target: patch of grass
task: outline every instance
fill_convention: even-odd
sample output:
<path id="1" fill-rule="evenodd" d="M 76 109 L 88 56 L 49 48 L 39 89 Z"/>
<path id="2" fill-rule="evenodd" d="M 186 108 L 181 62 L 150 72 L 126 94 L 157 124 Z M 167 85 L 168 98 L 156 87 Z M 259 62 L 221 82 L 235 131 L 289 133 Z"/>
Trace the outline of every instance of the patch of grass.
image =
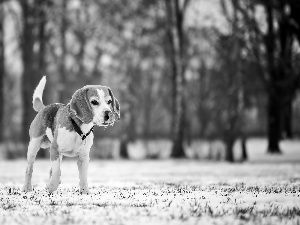
<path id="1" fill-rule="evenodd" d="M 98 164 L 91 163 L 91 173 L 88 178 L 95 181 L 90 183 L 90 195 L 80 195 L 76 179 L 67 182 L 62 178 L 62 184 L 56 192 L 50 194 L 44 189 L 46 180 L 34 186 L 34 191 L 27 193 L 21 192 L 20 188 L 22 184 L 18 176 L 11 173 L 10 178 L 13 182 L 4 182 L 0 180 L 0 224 L 5 225 L 26 223 L 31 224 L 144 224 L 284 224 L 300 224 L 300 186 L 298 180 L 292 179 L 299 176 L 300 166 L 283 165 L 279 169 L 268 165 L 269 174 L 265 169 L 265 165 L 200 164 L 191 162 L 187 165 L 185 161 L 172 162 L 164 161 L 159 163 L 155 161 L 137 162 L 103 162 L 101 169 L 101 181 L 95 182 L 99 177 L 99 171 Z M 78 178 L 73 170 L 66 176 Z M 66 168 L 61 169 L 68 172 L 70 166 L 66 162 Z M 41 168 L 45 167 L 44 163 L 41 163 Z M 123 170 L 115 170 L 117 166 Z M 47 178 L 48 169 L 44 174 Z"/>

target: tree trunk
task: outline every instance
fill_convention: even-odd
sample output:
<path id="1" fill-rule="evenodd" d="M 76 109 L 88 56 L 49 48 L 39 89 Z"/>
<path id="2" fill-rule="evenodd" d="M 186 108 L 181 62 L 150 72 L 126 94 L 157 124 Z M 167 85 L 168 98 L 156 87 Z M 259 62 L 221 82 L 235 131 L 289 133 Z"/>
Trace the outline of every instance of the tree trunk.
<path id="1" fill-rule="evenodd" d="M 47 0 L 40 0 L 37 2 L 38 18 L 38 27 L 37 25 L 38 32 L 38 36 L 37 40 L 39 44 L 39 50 L 37 54 L 38 56 L 38 64 L 37 77 L 41 76 L 46 75 L 47 71 L 46 62 L 46 45 L 47 39 L 46 30 L 45 28 L 47 19 L 45 10 L 47 5 Z M 43 98 L 44 102 L 50 102 L 51 97 L 49 91 L 45 89 Z M 47 158 L 48 156 L 48 152 L 44 150 L 43 151 L 39 151 L 37 155 L 37 158 Z M 33 91 L 32 89 L 32 93 L 33 95 Z"/>
<path id="2" fill-rule="evenodd" d="M 183 10 L 179 6 L 179 0 L 175 0 L 171 1 L 167 0 L 165 1 L 168 23 L 168 33 L 170 38 L 171 48 L 172 55 L 170 55 L 173 77 L 174 98 L 173 102 L 175 103 L 173 121 L 173 128 L 172 126 L 173 134 L 173 143 L 171 157 L 178 158 L 185 157 L 184 146 L 183 148 L 184 125 L 184 98 L 184 73 L 183 50 Z"/>
<path id="3" fill-rule="evenodd" d="M 5 64 L 4 45 L 4 13 L 3 4 L 4 3 L 0 4 L 0 106 L 1 104 L 0 111 L 0 128 L 3 128 L 4 122 L 4 84 L 5 68 Z M 4 129 L 0 129 L 0 142 L 2 142 L 4 138 Z"/>
<path id="4" fill-rule="evenodd" d="M 45 28 L 47 19 L 45 9 L 47 5 L 47 1 L 49 0 L 40 0 L 37 2 L 38 18 L 38 27 L 37 25 L 38 32 L 38 36 L 37 40 L 39 44 L 38 59 L 38 70 L 39 76 L 45 75 L 46 71 L 46 43 L 47 41 L 46 30 Z"/>
<path id="5" fill-rule="evenodd" d="M 248 159 L 247 149 L 246 145 L 246 141 L 247 141 L 246 137 L 242 137 L 241 142 L 242 156 L 242 161 L 247 161 Z"/>
<path id="6" fill-rule="evenodd" d="M 178 122 L 176 122 L 175 126 L 175 134 L 173 140 L 173 144 L 172 148 L 171 157 L 176 158 L 180 158 L 185 157 L 185 155 L 183 143 L 184 131 L 183 121 L 184 119 L 182 115 Z M 178 116 L 179 117 L 180 113 Z"/>
<path id="7" fill-rule="evenodd" d="M 292 120 L 293 115 L 292 104 L 293 102 L 291 98 L 287 104 L 285 111 L 284 120 L 284 127 L 285 133 L 287 138 L 292 139 L 293 137 Z"/>
<path id="8" fill-rule="evenodd" d="M 235 139 L 228 137 L 230 138 L 225 139 L 226 151 L 226 153 L 225 160 L 229 162 L 234 162 L 234 157 L 233 148 L 235 140 Z"/>
<path id="9" fill-rule="evenodd" d="M 124 159 L 128 159 L 129 158 L 127 144 L 128 146 L 128 139 L 126 135 L 125 135 L 121 138 L 120 145 L 120 157 Z"/>
<path id="10" fill-rule="evenodd" d="M 59 98 L 60 98 L 60 102 L 65 103 L 67 100 L 66 86 L 67 82 L 66 71 L 65 65 L 66 67 L 66 56 L 67 52 L 66 41 L 66 37 L 67 21 L 66 17 L 67 9 L 66 11 L 67 4 L 67 0 L 63 0 L 62 3 L 62 7 L 61 24 L 60 28 L 61 50 L 60 62 L 59 69 L 60 75 L 59 73 L 60 81 L 60 90 L 59 88 L 60 93 Z"/>
<path id="11" fill-rule="evenodd" d="M 293 22 L 292 32 L 293 32 L 296 37 L 298 41 L 298 44 L 300 44 L 300 2 L 297 0 L 292 0 L 294 1 L 290 1 L 291 14 L 290 15 Z"/>
<path id="12" fill-rule="evenodd" d="M 286 97 L 281 107 L 282 112 L 281 115 L 281 136 L 279 136 L 283 139 L 284 138 L 292 139 L 293 137 L 292 114 L 293 116 L 292 111 L 293 97 Z"/>
<path id="13" fill-rule="evenodd" d="M 35 88 L 39 81 L 46 71 L 46 65 L 45 61 L 46 53 L 46 39 L 45 28 L 47 20 L 45 11 L 49 4 L 48 0 L 37 1 L 22 0 L 20 3 L 22 11 L 22 18 L 23 26 L 21 42 L 22 59 L 23 65 L 22 84 L 22 101 L 23 105 L 22 126 L 22 141 L 27 142 L 29 141 L 29 137 L 28 133 L 30 125 L 36 114 L 33 109 L 32 104 L 32 96 Z"/>
<path id="14" fill-rule="evenodd" d="M 281 118 L 283 126 L 281 127 L 281 131 L 285 136 L 287 138 L 292 138 L 292 103 L 296 93 L 297 85 L 295 85 L 298 79 L 293 70 L 293 44 L 295 39 L 293 32 L 293 26 L 290 25 L 290 19 L 286 18 L 286 16 L 282 16 L 279 20 L 279 32 L 280 54 L 280 58 L 278 61 L 279 65 L 279 69 L 281 77 L 283 77 L 284 81 L 278 81 L 278 83 L 281 83 L 281 87 L 282 91 L 281 90 L 282 102 L 281 108 L 282 114 L 282 118 Z M 281 15 L 285 15 L 285 10 L 287 2 L 283 1 L 281 2 L 280 13 Z"/>
<path id="15" fill-rule="evenodd" d="M 136 129 L 135 110 L 134 103 L 132 102 L 130 102 L 130 106 L 129 108 L 130 110 L 124 112 L 123 115 L 123 119 L 124 121 L 122 130 L 123 130 L 121 139 L 120 148 L 120 157 L 126 159 L 130 158 L 129 157 L 128 150 L 128 144 L 129 142 L 133 142 L 136 138 Z"/>
<path id="16" fill-rule="evenodd" d="M 33 48 L 36 37 L 35 32 L 36 28 L 34 23 L 36 18 L 35 17 L 35 13 L 34 4 L 27 0 L 21 1 L 22 13 L 23 30 L 21 43 L 22 57 L 23 66 L 22 85 L 22 101 L 23 105 L 22 126 L 22 139 L 25 143 L 29 141 L 29 137 L 28 133 L 31 122 L 36 114 L 32 107 L 32 96 L 34 89 L 38 82 L 38 77 L 36 73 L 36 67 L 37 67 Z"/>
<path id="17" fill-rule="evenodd" d="M 129 157 L 128 150 L 128 143 L 134 141 L 136 137 L 135 128 L 136 125 L 135 122 L 133 111 L 132 111 L 125 115 L 123 116 L 128 118 L 126 119 L 129 119 L 128 124 L 125 124 L 125 128 L 123 134 L 121 138 L 120 147 L 120 157 L 126 159 L 130 158 Z"/>
<path id="18" fill-rule="evenodd" d="M 152 127 L 151 114 L 153 106 L 151 97 L 153 84 L 153 80 L 150 76 L 148 79 L 148 87 L 149 88 L 145 89 L 144 98 L 143 109 L 144 107 L 144 122 L 145 122 L 144 126 L 143 135 L 145 139 L 149 139 L 151 137 L 152 133 L 151 134 Z"/>
<path id="19" fill-rule="evenodd" d="M 209 121 L 208 118 L 208 114 L 206 109 L 205 111 L 205 101 L 204 99 L 206 98 L 205 93 L 205 78 L 207 74 L 207 70 L 206 65 L 203 59 L 201 59 L 201 66 L 199 72 L 199 97 L 200 101 L 198 103 L 198 120 L 200 124 L 199 132 L 199 136 L 202 138 L 207 138 L 207 126 Z"/>
<path id="20" fill-rule="evenodd" d="M 268 89 L 268 96 L 269 94 L 268 101 L 268 148 L 267 153 L 280 153 L 279 143 L 280 139 L 280 127 L 281 120 L 280 111 L 280 107 L 278 91 L 276 80 L 278 76 L 275 65 L 275 49 L 276 45 L 275 44 L 274 23 L 273 6 L 271 2 L 267 2 L 266 5 L 267 19 L 268 29 L 265 46 L 266 44 L 267 53 L 268 71 L 270 79 Z"/>
<path id="21" fill-rule="evenodd" d="M 281 130 L 280 127 L 281 120 L 279 99 L 277 95 L 275 95 L 274 91 L 269 92 L 268 119 L 268 149 L 267 153 L 281 153 L 281 151 L 279 145 Z"/>

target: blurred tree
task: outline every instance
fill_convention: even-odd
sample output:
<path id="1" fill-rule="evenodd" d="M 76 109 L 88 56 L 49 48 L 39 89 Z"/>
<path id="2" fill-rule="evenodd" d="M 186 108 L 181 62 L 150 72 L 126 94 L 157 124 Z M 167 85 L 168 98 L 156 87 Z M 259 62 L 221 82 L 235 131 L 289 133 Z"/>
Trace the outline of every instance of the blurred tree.
<path id="1" fill-rule="evenodd" d="M 67 48 L 66 43 L 66 33 L 68 24 L 67 17 L 67 0 L 63 0 L 61 3 L 61 12 L 60 17 L 61 19 L 59 28 L 60 34 L 60 42 L 61 54 L 59 62 L 59 69 L 60 87 L 60 91 L 59 89 L 60 94 L 59 98 L 59 102 L 65 103 L 67 100 L 67 94 L 65 90 L 67 82 L 66 65 Z"/>
<path id="2" fill-rule="evenodd" d="M 292 32 L 296 37 L 298 41 L 299 44 L 300 42 L 300 25 L 299 27 L 300 21 L 300 2 L 296 0 L 291 0 L 289 1 L 290 5 L 290 11 L 291 9 L 290 16 L 290 28 Z"/>
<path id="3" fill-rule="evenodd" d="M 267 22 L 268 28 L 265 41 L 267 61 L 267 69 L 269 77 L 267 82 L 268 86 L 268 96 L 269 100 L 268 105 L 268 138 L 269 142 L 268 149 L 268 153 L 280 153 L 279 142 L 283 134 L 291 139 L 292 135 L 292 104 L 295 94 L 299 77 L 299 74 L 296 74 L 293 68 L 293 53 L 294 35 L 292 31 L 291 17 L 290 12 L 291 8 L 290 1 L 286 1 L 282 0 L 277 2 L 271 1 L 265 1 L 264 4 L 267 16 Z M 274 27 L 277 22 L 278 28 Z"/>
<path id="4" fill-rule="evenodd" d="M 282 101 L 285 96 L 284 90 L 286 90 L 286 85 L 284 80 L 287 78 L 284 74 L 284 70 L 283 65 L 279 67 L 275 61 L 277 57 L 275 53 L 277 49 L 276 46 L 276 36 L 274 28 L 274 17 L 273 4 L 270 0 L 269 2 L 265 4 L 267 14 L 267 18 L 268 30 L 266 38 L 267 60 L 267 65 L 269 76 L 268 95 L 269 93 L 268 114 L 268 139 L 269 141 L 268 152 L 273 153 L 280 153 L 279 145 L 279 141 L 281 137 L 281 116 L 283 103 Z M 280 57 L 284 57 L 285 49 L 277 50 L 281 51 Z M 290 53 L 287 53 L 287 56 L 290 57 Z M 290 46 L 286 46 L 289 48 L 288 51 L 290 51 Z M 282 32 L 282 35 L 287 35 Z"/>
<path id="5" fill-rule="evenodd" d="M 248 65 L 247 60 L 243 57 L 242 53 L 245 46 L 243 29 L 241 29 L 239 19 L 236 8 L 236 0 L 231 1 L 233 10 L 232 15 L 228 15 L 226 6 L 222 3 L 223 12 L 230 24 L 229 34 L 218 33 L 218 38 L 215 44 L 216 60 L 219 63 L 211 71 L 207 98 L 210 98 L 210 103 L 206 111 L 203 104 L 200 112 L 209 111 L 209 116 L 210 126 L 214 127 L 211 136 L 216 136 L 222 139 L 226 146 L 226 154 L 225 159 L 230 162 L 234 162 L 233 146 L 237 138 L 245 137 L 244 133 L 245 125 L 245 112 L 246 108 L 245 101 L 245 80 L 243 75 L 244 71 L 243 71 Z M 244 155 L 246 158 L 245 138 L 243 138 L 243 145 Z M 204 67 L 201 72 L 203 76 L 206 72 Z M 207 127 L 209 122 L 202 123 Z M 201 95 L 205 95 L 202 92 Z"/>
<path id="6" fill-rule="evenodd" d="M 118 85 L 112 83 L 114 92 L 118 90 L 122 109 L 122 123 L 120 155 L 125 158 L 128 158 L 127 144 L 139 138 L 149 138 L 155 136 L 163 135 L 168 125 L 168 120 L 164 120 L 163 113 L 165 112 L 164 105 L 165 96 L 162 90 L 166 88 L 167 84 L 161 84 L 164 67 L 164 51 L 162 50 L 164 33 L 164 13 L 162 5 L 157 1 L 142 1 L 138 2 L 130 1 L 112 1 L 110 2 L 98 2 L 99 6 L 99 20 L 103 22 L 101 26 L 101 35 L 98 40 L 103 40 L 102 53 L 112 59 L 113 59 L 107 71 L 104 64 L 102 75 L 103 73 L 103 82 L 111 82 L 112 79 L 118 79 Z"/>
<path id="7" fill-rule="evenodd" d="M 241 138 L 241 146 L 242 152 L 241 161 L 246 161 L 248 160 L 248 156 L 246 142 L 247 138 L 246 140 L 246 135 L 243 135 Z"/>
<path id="8" fill-rule="evenodd" d="M 35 88 L 41 77 L 45 74 L 46 68 L 45 60 L 46 54 L 45 50 L 46 40 L 45 30 L 46 18 L 46 14 L 45 10 L 50 6 L 50 0 L 33 1 L 25 0 L 20 2 L 22 13 L 22 22 L 23 27 L 21 39 L 21 46 L 23 67 L 22 84 L 23 115 L 22 117 L 23 121 L 22 130 L 22 139 L 25 143 L 29 141 L 29 137 L 28 132 L 30 124 L 36 114 L 32 108 L 32 95 Z"/>
<path id="9" fill-rule="evenodd" d="M 4 40 L 4 15 L 5 17 L 4 8 L 4 3 L 2 0 L 0 3 L 0 106 L 1 104 L 0 111 L 0 142 L 2 142 L 4 138 L 4 129 L 2 129 L 4 124 L 4 107 L 3 107 L 5 103 L 4 102 L 4 87 L 5 67 L 5 60 L 4 45 L 5 47 Z"/>
<path id="10" fill-rule="evenodd" d="M 165 0 L 167 23 L 167 34 L 169 38 L 170 47 L 170 51 L 168 57 L 170 58 L 172 71 L 173 75 L 172 77 L 173 87 L 173 123 L 172 121 L 173 143 L 171 157 L 178 158 L 185 157 L 185 154 L 183 144 L 184 133 L 185 119 L 185 99 L 184 101 L 185 91 L 184 87 L 185 83 L 185 61 L 184 59 L 185 55 L 184 48 L 185 50 L 184 41 L 184 30 L 183 26 L 185 13 L 187 7 L 190 1 L 186 0 L 184 1 L 182 7 L 179 0 L 172 0 L 174 1 Z"/>
<path id="11" fill-rule="evenodd" d="M 29 1 L 25 0 L 20 2 L 22 9 L 22 18 L 23 28 L 21 40 L 21 45 L 23 66 L 22 87 L 23 112 L 22 121 L 23 119 L 22 134 L 23 134 L 22 139 L 26 143 L 29 139 L 28 130 L 31 122 L 35 115 L 35 114 L 32 108 L 32 89 L 33 91 L 38 81 L 38 78 L 34 70 L 34 65 L 35 61 L 34 56 L 34 42 L 36 38 L 34 33 L 35 29 L 34 25 L 36 13 L 34 4 Z"/>
<path id="12" fill-rule="evenodd" d="M 128 159 L 129 157 L 128 148 L 128 144 L 129 142 L 127 136 L 126 138 L 126 134 L 125 134 L 121 136 L 120 141 L 120 147 L 119 151 L 120 153 L 120 157 L 124 159 Z"/>
<path id="13" fill-rule="evenodd" d="M 241 18 L 244 30 L 248 34 L 244 38 L 247 44 L 246 53 L 250 60 L 256 61 L 260 68 L 257 73 L 260 77 L 265 87 L 268 98 L 267 110 L 268 120 L 268 152 L 273 153 L 280 153 L 279 142 L 282 137 L 292 137 L 292 104 L 298 84 L 299 74 L 294 57 L 294 51 L 295 37 L 297 37 L 297 31 L 293 33 L 294 28 L 299 26 L 295 12 L 299 6 L 299 2 L 292 0 L 287 0 L 275 1 L 271 0 L 265 1 L 251 1 L 245 0 L 243 1 L 232 1 Z M 262 14 L 266 16 L 266 21 L 261 20 Z M 265 23 L 267 28 L 265 32 L 262 24 Z M 265 8 L 264 12 L 260 11 L 261 6 Z"/>
<path id="14" fill-rule="evenodd" d="M 76 89 L 82 87 L 82 84 L 92 83 L 91 81 L 96 73 L 99 72 L 96 65 L 93 71 L 85 64 L 85 61 L 98 63 L 99 59 L 92 57 L 89 59 L 88 53 L 93 53 L 92 47 L 98 48 L 94 45 L 94 40 L 97 36 L 96 30 L 97 26 L 95 22 L 98 18 L 96 13 L 89 12 L 90 7 L 95 6 L 94 1 L 80 1 L 72 2 L 65 0 L 62 1 L 54 2 L 52 7 L 48 8 L 51 13 L 48 18 L 50 25 L 49 33 L 50 39 L 48 43 L 50 45 L 49 50 L 49 59 L 51 67 L 50 73 L 56 86 L 52 87 L 57 89 L 57 101 L 64 103 L 67 103 Z M 89 51 L 86 50 L 88 44 L 90 47 Z M 92 21 L 88 18 L 93 17 Z"/>
<path id="15" fill-rule="evenodd" d="M 207 137 L 207 128 L 209 121 L 209 114 L 207 104 L 208 96 L 208 92 L 207 87 L 210 86 L 206 84 L 208 83 L 206 82 L 208 74 L 208 70 L 206 66 L 206 64 L 203 58 L 201 60 L 201 65 L 199 71 L 199 93 L 197 97 L 201 100 L 199 101 L 198 102 L 198 107 L 197 109 L 199 117 L 198 118 L 201 126 L 200 133 L 200 137 Z"/>
<path id="16" fill-rule="evenodd" d="M 172 131 L 173 146 L 172 157 L 184 157 L 183 141 L 188 137 L 195 137 L 201 131 L 201 137 L 211 138 L 215 135 L 224 139 L 230 150 L 236 138 L 247 135 L 245 131 L 245 115 L 252 103 L 257 109 L 265 104 L 269 90 L 273 89 L 277 96 L 268 99 L 277 99 L 276 108 L 280 105 L 279 122 L 276 126 L 280 132 L 274 136 L 291 136 L 291 100 L 296 88 L 289 86 L 297 80 L 291 76 L 299 74 L 293 45 L 299 38 L 299 0 L 263 1 L 238 0 L 222 1 L 228 11 L 224 14 L 231 31 L 218 30 L 215 24 L 204 28 L 201 24 L 191 24 L 193 11 L 185 12 L 191 1 L 187 0 L 157 1 L 139 1 L 121 0 L 101 1 L 96 0 L 82 1 L 20 0 L 22 19 L 15 22 L 22 23 L 21 51 L 24 68 L 22 79 L 22 100 L 24 106 L 22 134 L 27 137 L 28 127 L 34 114 L 32 107 L 32 93 L 41 76 L 47 72 L 51 86 L 51 93 L 46 90 L 45 97 L 56 95 L 56 100 L 66 103 L 77 88 L 87 84 L 95 83 L 110 86 L 120 101 L 122 110 L 122 127 L 118 130 L 114 127 L 102 133 L 106 136 L 124 134 L 122 138 L 124 157 L 128 157 L 127 144 L 137 138 L 167 137 Z M 270 66 L 273 62 L 275 71 L 271 78 Z M 232 161 L 232 151 L 228 150 L 228 160 Z M 260 89 L 263 83 L 266 89 L 263 96 Z M 255 117 L 255 122 L 260 123 L 263 119 Z M 192 122 L 199 116 L 199 124 Z M 268 27 L 266 17 L 272 25 Z M 267 7 L 271 9 L 268 18 Z M 260 81 L 252 74 L 257 74 Z"/>
<path id="17" fill-rule="evenodd" d="M 235 142 L 238 137 L 241 137 L 244 127 L 244 113 L 245 109 L 244 98 L 244 86 L 242 74 L 242 68 L 245 62 L 241 56 L 242 43 L 240 39 L 240 35 L 237 29 L 233 27 L 231 35 L 221 35 L 217 48 L 219 66 L 212 75 L 212 83 L 210 87 L 214 90 L 212 94 L 214 105 L 213 119 L 217 129 L 216 134 L 222 138 L 226 146 L 226 160 L 230 162 L 234 162 L 233 147 Z"/>
<path id="18" fill-rule="evenodd" d="M 190 54 L 187 57 L 188 64 L 187 69 L 187 74 L 190 74 L 186 84 L 186 88 L 188 99 L 186 120 L 189 120 L 192 127 L 192 134 L 194 138 L 196 133 L 198 138 L 209 139 L 214 136 L 212 129 L 214 120 L 212 117 L 213 106 L 214 106 L 211 95 L 215 92 L 212 88 L 213 81 L 212 77 L 212 73 L 214 70 L 215 65 L 219 65 L 219 63 L 215 64 L 210 63 L 215 60 L 216 55 L 215 47 L 217 44 L 219 33 L 213 28 L 191 27 L 187 29 L 186 34 L 188 39 L 187 50 Z M 198 120 L 199 124 L 192 122 Z"/>

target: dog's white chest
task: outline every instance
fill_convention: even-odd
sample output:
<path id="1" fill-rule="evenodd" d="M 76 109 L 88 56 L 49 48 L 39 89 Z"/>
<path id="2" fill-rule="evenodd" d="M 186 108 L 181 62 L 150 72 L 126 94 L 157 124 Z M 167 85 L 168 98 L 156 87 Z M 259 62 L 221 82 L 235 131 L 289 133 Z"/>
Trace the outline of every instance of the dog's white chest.
<path id="1" fill-rule="evenodd" d="M 57 143 L 59 152 L 67 156 L 75 156 L 79 154 L 77 153 L 84 151 L 92 146 L 93 138 L 93 134 L 91 134 L 85 139 L 87 140 L 82 141 L 82 139 L 76 132 L 67 130 L 65 127 L 61 127 L 63 128 L 58 128 Z"/>

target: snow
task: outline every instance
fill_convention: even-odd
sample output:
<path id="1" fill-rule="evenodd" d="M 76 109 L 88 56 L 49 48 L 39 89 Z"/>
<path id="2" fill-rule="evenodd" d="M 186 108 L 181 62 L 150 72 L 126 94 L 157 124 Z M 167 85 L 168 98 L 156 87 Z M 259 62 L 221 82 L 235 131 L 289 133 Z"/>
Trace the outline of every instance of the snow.
<path id="1" fill-rule="evenodd" d="M 25 159 L 14 161 L 0 161 L 0 224 L 119 224 L 278 224 L 300 224 L 300 165 L 284 163 L 277 164 L 265 163 L 247 163 L 241 164 L 213 163 L 189 160 L 131 161 L 113 160 L 90 161 L 88 177 L 91 195 L 80 195 L 78 189 L 78 174 L 75 160 L 64 160 L 62 164 L 62 183 L 56 192 L 49 194 L 44 188 L 49 175 L 48 171 L 51 163 L 47 160 L 38 160 L 34 166 L 33 180 L 34 192 L 24 193 L 20 191 L 23 182 L 26 165 Z"/>

